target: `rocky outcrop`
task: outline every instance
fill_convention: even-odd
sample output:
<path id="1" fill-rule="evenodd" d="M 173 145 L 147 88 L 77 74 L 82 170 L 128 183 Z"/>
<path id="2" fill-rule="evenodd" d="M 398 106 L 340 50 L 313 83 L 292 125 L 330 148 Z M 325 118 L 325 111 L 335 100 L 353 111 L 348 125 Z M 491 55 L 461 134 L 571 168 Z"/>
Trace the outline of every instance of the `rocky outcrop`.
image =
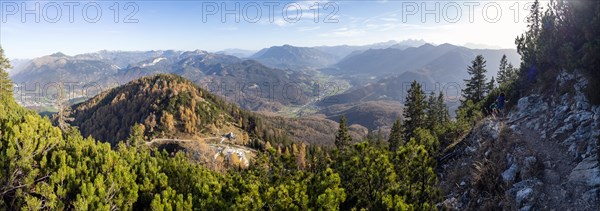
<path id="1" fill-rule="evenodd" d="M 555 209 L 563 207 L 569 209 L 575 208 L 579 210 L 595 210 L 599 208 L 598 204 L 579 203 L 586 201 L 598 201 L 598 196 L 589 192 L 600 188 L 600 171 L 597 154 L 598 150 L 597 141 L 600 134 L 600 107 L 591 105 L 585 96 L 583 91 L 588 82 L 579 72 L 572 73 L 563 72 L 557 79 L 560 85 L 570 87 L 562 87 L 565 93 L 552 95 L 533 95 L 521 98 L 518 102 L 514 111 L 510 113 L 507 124 L 513 133 L 530 134 L 520 137 L 537 139 L 527 141 L 532 147 L 532 153 L 536 153 L 541 156 L 543 167 L 542 174 L 521 179 L 541 179 L 541 188 L 532 188 L 533 192 L 525 194 L 507 192 L 508 195 L 515 196 L 517 208 L 524 208 L 530 205 L 534 208 L 542 209 L 549 208 Z M 522 196 L 528 196 L 539 197 L 537 202 L 529 200 L 531 203 L 519 203 Z M 528 169 L 527 165 L 535 162 L 527 156 L 524 160 L 523 169 Z"/>
<path id="2" fill-rule="evenodd" d="M 577 72 L 573 73 L 563 72 L 557 79 L 561 91 L 526 96 L 518 100 L 506 119 L 487 119 L 474 129 L 472 133 L 463 142 L 464 153 L 453 160 L 441 163 L 441 183 L 446 199 L 441 205 L 450 209 L 476 209 L 480 207 L 485 209 L 536 210 L 600 210 L 600 169 L 598 154 L 598 141 L 600 134 L 600 106 L 590 104 L 583 91 L 587 84 L 587 80 Z M 489 190 L 481 191 L 482 186 L 474 181 L 482 169 L 489 169 L 501 184 L 496 187 L 503 190 L 488 195 Z M 454 186 L 447 184 L 454 182 L 450 177 L 459 174 L 461 166 L 475 166 L 467 173 L 463 173 L 461 180 L 467 181 L 465 186 Z M 487 160 L 491 161 L 488 166 L 480 167 Z M 484 199 L 493 200 L 489 203 L 481 203 Z M 486 182 L 497 181 L 493 179 Z"/>
<path id="3" fill-rule="evenodd" d="M 598 163 L 597 157 L 588 157 L 579 163 L 572 171 L 569 175 L 568 180 L 571 183 L 578 185 L 589 186 L 591 187 L 600 186 L 600 169 Z"/>

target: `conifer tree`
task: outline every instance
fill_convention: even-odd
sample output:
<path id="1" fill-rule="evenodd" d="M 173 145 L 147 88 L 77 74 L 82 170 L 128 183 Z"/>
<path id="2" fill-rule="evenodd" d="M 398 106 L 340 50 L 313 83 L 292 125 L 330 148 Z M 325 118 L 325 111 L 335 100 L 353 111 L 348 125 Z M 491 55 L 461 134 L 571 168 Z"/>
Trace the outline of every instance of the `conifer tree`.
<path id="1" fill-rule="evenodd" d="M 1 102 L 5 102 L 8 100 L 12 101 L 12 83 L 7 71 L 8 69 L 12 68 L 8 59 L 8 58 L 5 57 L 3 49 L 0 46 L 0 100 Z"/>
<path id="2" fill-rule="evenodd" d="M 495 87 L 495 79 L 493 76 L 490 81 L 487 84 L 487 91 L 486 95 L 490 93 Z"/>
<path id="3" fill-rule="evenodd" d="M 126 144 L 129 147 L 133 147 L 138 148 L 144 145 L 145 141 L 144 140 L 144 136 L 145 126 L 142 124 L 136 124 L 132 127 L 129 138 L 127 139 Z"/>
<path id="4" fill-rule="evenodd" d="M 436 109 L 439 123 L 444 124 L 448 123 L 450 121 L 450 117 L 448 109 L 445 103 L 445 98 L 444 94 L 440 91 L 436 101 Z"/>
<path id="5" fill-rule="evenodd" d="M 507 67 L 508 77 L 508 81 L 501 85 L 512 82 L 517 80 L 518 76 L 517 68 L 516 68 L 511 64 L 513 63 L 509 63 Z"/>
<path id="6" fill-rule="evenodd" d="M 399 119 L 394 122 L 394 123 L 391 130 L 390 136 L 388 140 L 389 146 L 390 151 L 394 151 L 398 150 L 398 149 L 403 141 L 404 141 L 402 135 L 402 128 L 400 119 Z"/>
<path id="7" fill-rule="evenodd" d="M 426 128 L 430 129 L 431 131 L 438 123 L 438 114 L 437 108 L 438 110 L 436 103 L 437 103 L 437 99 L 434 93 L 435 92 L 431 92 L 427 99 L 426 119 Z"/>
<path id="8" fill-rule="evenodd" d="M 482 55 L 478 55 L 471 63 L 467 70 L 470 76 L 470 79 L 465 80 L 466 88 L 462 90 L 464 99 L 463 102 L 470 100 L 474 102 L 474 103 L 478 103 L 485 98 L 485 94 L 489 92 L 489 86 L 488 86 L 485 74 L 487 72 L 486 67 L 486 61 Z"/>
<path id="9" fill-rule="evenodd" d="M 510 78 L 510 72 L 508 68 L 508 64 L 506 55 L 504 54 L 501 59 L 500 61 L 499 70 L 497 76 L 497 81 L 499 85 L 506 83 Z"/>
<path id="10" fill-rule="evenodd" d="M 403 148 L 398 153 L 399 162 L 396 171 L 403 175 L 401 179 L 403 192 L 407 192 L 407 202 L 416 205 L 417 210 L 431 210 L 435 205 L 435 201 L 439 195 L 438 191 L 435 187 L 437 183 L 437 177 L 434 171 L 435 165 L 435 159 L 428 153 L 427 146 L 420 144 L 424 140 L 418 140 L 412 137 Z"/>
<path id="11" fill-rule="evenodd" d="M 338 149 L 342 149 L 349 145 L 349 144 L 352 139 L 348 132 L 347 121 L 345 115 L 342 115 L 341 119 L 340 120 L 338 132 L 337 132 L 335 141 L 335 145 Z"/>
<path id="12" fill-rule="evenodd" d="M 403 135 L 405 140 L 411 139 L 409 138 L 413 136 L 415 128 L 424 127 L 426 123 L 426 117 L 425 110 L 427 106 L 427 102 L 425 100 L 425 95 L 419 83 L 415 81 L 413 81 L 409 90 L 405 101 L 404 118 L 404 130 Z"/>

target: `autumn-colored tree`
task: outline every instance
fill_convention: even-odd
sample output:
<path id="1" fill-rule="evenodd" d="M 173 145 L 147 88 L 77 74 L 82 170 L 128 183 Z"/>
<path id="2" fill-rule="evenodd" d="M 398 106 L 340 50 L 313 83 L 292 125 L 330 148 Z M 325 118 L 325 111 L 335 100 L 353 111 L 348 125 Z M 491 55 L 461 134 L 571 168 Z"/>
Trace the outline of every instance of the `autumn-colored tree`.
<path id="1" fill-rule="evenodd" d="M 303 143 L 305 142 L 301 142 L 297 151 L 295 154 L 296 161 L 296 165 L 297 165 L 299 169 L 306 169 L 307 167 L 306 156 L 306 145 Z"/>

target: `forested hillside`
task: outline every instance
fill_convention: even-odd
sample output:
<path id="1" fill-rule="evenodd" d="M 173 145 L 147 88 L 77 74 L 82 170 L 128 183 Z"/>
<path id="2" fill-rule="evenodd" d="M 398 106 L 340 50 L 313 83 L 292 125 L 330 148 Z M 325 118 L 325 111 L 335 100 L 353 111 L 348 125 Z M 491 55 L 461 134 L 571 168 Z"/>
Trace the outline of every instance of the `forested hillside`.
<path id="1" fill-rule="evenodd" d="M 76 115 L 86 116 L 85 109 L 96 110 L 95 114 L 146 124 L 147 114 L 164 115 L 173 111 L 173 122 L 156 123 L 156 134 L 135 126 L 124 142 L 104 143 L 93 138 L 83 138 L 75 127 L 58 123 L 62 128 L 52 126 L 50 121 L 17 105 L 12 98 L 11 83 L 4 69 L 10 66 L 1 53 L 2 57 L 2 97 L 0 119 L 0 155 L 1 161 L 0 181 L 2 185 L 0 206 L 5 209 L 98 209 L 102 210 L 125 209 L 204 209 L 295 210 L 318 209 L 332 210 L 356 208 L 401 210 L 412 209 L 432 209 L 439 195 L 436 186 L 435 159 L 440 140 L 450 137 L 449 129 L 462 124 L 443 117 L 444 109 L 427 103 L 418 83 L 414 83 L 406 101 L 414 102 L 409 108 L 418 115 L 441 112 L 442 116 L 432 115 L 426 118 L 408 113 L 414 121 L 395 125 L 387 148 L 381 137 L 372 135 L 361 143 L 354 143 L 343 115 L 334 139 L 335 148 L 295 143 L 284 145 L 271 143 L 284 143 L 280 137 L 258 132 L 260 123 L 248 124 L 243 121 L 256 118 L 250 113 L 242 117 L 242 128 L 248 131 L 251 139 L 256 140 L 258 153 L 248 168 L 233 168 L 225 172 L 215 172 L 192 160 L 185 152 L 171 153 L 161 152 L 140 143 L 149 135 L 166 134 L 175 135 L 179 132 L 195 132 L 186 127 L 188 116 L 179 114 L 181 106 L 196 103 L 198 122 L 192 126 L 217 123 L 233 116 L 237 107 L 226 104 L 177 76 L 163 75 L 143 78 L 103 94 L 99 97 L 74 107 Z M 122 103 L 124 98 L 137 103 L 150 103 L 148 112 L 139 107 Z M 131 116 L 116 117 L 115 113 L 121 109 L 131 111 Z M 223 112 L 213 118 L 202 115 L 202 111 Z M 115 126 L 114 135 L 128 133 Z M 432 127 L 426 127 L 426 122 L 438 122 Z M 165 97 L 166 101 L 158 100 L 158 96 Z M 136 98 L 138 94 L 149 98 Z M 155 87 L 144 88 L 148 83 Z M 91 116 L 102 122 L 103 118 Z M 157 93 L 145 95 L 145 91 Z"/>
<path id="2" fill-rule="evenodd" d="M 196 86 L 191 82 L 179 76 L 173 75 L 156 75 L 137 79 L 127 84 L 102 93 L 87 101 L 73 106 L 68 118 L 72 118 L 72 125 L 79 127 L 84 136 L 91 136 L 99 140 L 109 141 L 115 146 L 120 140 L 125 140 L 130 133 L 130 128 L 136 124 L 143 124 L 145 128 L 144 134 L 148 139 L 157 138 L 170 138 L 174 137 L 187 138 L 197 138 L 220 135 L 219 132 L 227 133 L 226 129 L 242 128 L 251 123 L 239 108 Z M 239 135 L 248 137 L 244 130 L 236 130 Z"/>
<path id="3" fill-rule="evenodd" d="M 309 117 L 301 118 L 291 118 L 257 114 L 243 109 L 204 89 L 199 87 L 192 82 L 180 76 L 172 74 L 158 74 L 158 75 L 143 77 L 126 84 L 104 92 L 82 103 L 77 104 L 57 114 L 53 119 L 59 125 L 69 125 L 76 126 L 84 136 L 91 136 L 98 140 L 110 142 L 113 146 L 126 139 L 131 132 L 132 127 L 137 124 L 143 125 L 144 140 L 176 138 L 199 140 L 207 138 L 218 138 L 227 133 L 232 132 L 236 137 L 237 144 L 244 145 L 255 148 L 261 148 L 266 142 L 270 142 L 273 147 L 281 146 L 288 146 L 293 142 L 303 142 L 319 145 L 333 146 L 333 133 L 338 126 L 336 122 L 326 119 Z M 355 140 L 359 140 L 367 134 L 366 128 L 359 126 L 350 126 L 350 132 Z"/>
<path id="4" fill-rule="evenodd" d="M 472 55 L 461 73 L 466 74 L 455 119 L 451 117 L 442 92 L 427 93 L 426 85 L 413 79 L 406 91 L 393 88 L 398 82 L 394 77 L 343 94 L 364 103 L 343 102 L 338 107 L 328 106 L 326 115 L 339 123 L 316 116 L 294 119 L 250 112 L 196 85 L 202 79 L 191 81 L 181 76 L 167 74 L 149 75 L 106 91 L 86 101 L 62 110 L 50 119 L 18 105 L 13 95 L 13 84 L 6 70 L 12 67 L 0 47 L 0 210 L 437 210 L 545 210 L 554 209 L 597 210 L 600 203 L 600 29 L 600 2 L 591 0 L 571 1 L 551 1 L 545 9 L 537 0 L 531 5 L 527 31 L 515 41 L 522 60 L 518 67 L 512 67 L 509 57 L 487 58 L 482 55 Z M 188 52 L 193 55 L 181 61 L 173 72 L 233 82 L 236 77 L 253 80 L 271 77 L 281 82 L 304 78 L 305 74 L 268 68 L 255 61 L 239 61 L 234 57 L 196 52 Z M 248 165 L 227 161 L 221 169 L 200 161 L 199 157 L 215 158 L 215 154 L 201 154 L 190 149 L 174 150 L 150 144 L 155 139 L 184 140 L 188 143 L 203 143 L 203 138 L 224 137 L 231 131 L 239 141 L 222 144 L 252 150 Z M 137 68 L 128 68 L 118 73 L 122 76 L 153 73 L 168 65 L 164 59 L 141 60 Z M 355 117 L 379 128 L 379 121 L 393 121 L 388 133 L 376 132 L 357 125 L 346 117 Z M 79 62 L 58 54 L 46 59 L 60 67 L 43 66 L 64 73 L 63 67 Z M 402 109 L 395 109 L 396 103 L 367 105 L 370 101 L 388 98 L 403 101 Z M 89 66 L 112 72 L 117 69 L 103 63 L 84 63 Z M 441 67 L 451 58 L 466 58 L 449 56 L 432 63 Z M 400 50 L 386 49 L 362 52 L 367 55 Z M 352 68 L 363 60 L 346 61 Z M 496 77 L 489 77 L 492 68 L 499 71 Z M 220 64 L 221 59 L 231 60 L 230 64 Z M 126 63 L 123 59 L 112 58 L 115 62 Z M 390 110 L 395 112 L 380 112 L 369 109 Z M 499 65 L 486 62 L 499 60 Z M 385 91 L 385 96 L 373 95 Z"/>

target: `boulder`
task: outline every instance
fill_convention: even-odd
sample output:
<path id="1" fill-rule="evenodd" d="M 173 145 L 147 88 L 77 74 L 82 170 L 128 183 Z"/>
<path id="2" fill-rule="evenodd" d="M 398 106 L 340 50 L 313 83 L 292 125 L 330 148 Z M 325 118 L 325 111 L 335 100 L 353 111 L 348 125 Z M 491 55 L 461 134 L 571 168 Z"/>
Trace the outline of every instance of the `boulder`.
<path id="1" fill-rule="evenodd" d="M 523 206 L 523 207 L 518 210 L 520 211 L 528 211 L 532 210 L 532 205 L 525 205 L 527 206 Z"/>
<path id="2" fill-rule="evenodd" d="M 533 179 L 523 180 L 519 182 L 515 183 L 514 183 L 510 189 L 506 191 L 506 194 L 512 196 L 516 196 L 517 192 L 520 190 L 522 190 L 528 188 L 535 188 L 536 186 L 540 186 L 544 184 L 537 178 L 531 178 Z"/>
<path id="3" fill-rule="evenodd" d="M 527 202 L 532 201 L 534 191 L 533 189 L 528 187 L 529 188 L 525 188 L 518 191 L 515 198 L 517 206 L 519 206 L 523 203 Z"/>
<path id="4" fill-rule="evenodd" d="M 513 163 L 508 169 L 503 172 L 501 176 L 502 176 L 503 181 L 507 183 L 513 182 L 515 180 L 516 174 L 518 170 L 518 167 L 516 163 Z"/>
<path id="5" fill-rule="evenodd" d="M 538 171 L 536 164 L 537 160 L 535 156 L 527 156 L 523 161 L 523 166 L 521 171 L 521 178 L 523 179 L 527 179 L 527 177 L 535 176 L 535 172 Z M 539 171 L 541 172 L 542 170 L 540 169 Z"/>
<path id="6" fill-rule="evenodd" d="M 450 210 L 460 210 L 460 202 L 454 197 L 452 197 L 447 199 L 442 202 L 444 208 Z"/>
<path id="7" fill-rule="evenodd" d="M 593 108 L 591 109 L 594 114 L 593 120 L 594 119 L 596 122 L 599 118 L 600 120 L 600 106 L 593 106 Z"/>
<path id="8" fill-rule="evenodd" d="M 597 157 L 593 156 L 594 157 L 587 157 L 582 161 L 573 169 L 568 178 L 568 181 L 573 184 L 580 185 L 591 186 L 595 186 L 600 185 L 600 169 Z"/>
<path id="9" fill-rule="evenodd" d="M 567 82 L 574 79 L 575 77 L 575 75 L 570 73 L 567 71 L 560 71 L 560 73 L 557 77 L 557 81 L 559 82 L 559 86 L 562 86 Z"/>
<path id="10" fill-rule="evenodd" d="M 587 202 L 595 204 L 600 202 L 599 198 L 600 196 L 600 188 L 595 188 L 585 192 L 582 197 L 583 200 Z"/>
<path id="11" fill-rule="evenodd" d="M 488 137 L 492 137 L 494 139 L 492 140 L 497 140 L 497 139 L 499 135 L 500 127 L 499 122 L 497 122 L 489 121 L 488 123 L 487 121 L 484 127 L 484 135 Z"/>
<path id="12" fill-rule="evenodd" d="M 577 110 L 586 110 L 590 109 L 590 105 L 585 96 L 581 95 L 576 95 L 574 98 L 575 102 L 574 105 L 574 109 Z"/>
<path id="13" fill-rule="evenodd" d="M 556 130 L 552 136 L 553 139 L 555 139 L 559 136 L 571 131 L 575 129 L 573 124 L 572 123 L 568 123 L 566 124 L 565 124 Z"/>

